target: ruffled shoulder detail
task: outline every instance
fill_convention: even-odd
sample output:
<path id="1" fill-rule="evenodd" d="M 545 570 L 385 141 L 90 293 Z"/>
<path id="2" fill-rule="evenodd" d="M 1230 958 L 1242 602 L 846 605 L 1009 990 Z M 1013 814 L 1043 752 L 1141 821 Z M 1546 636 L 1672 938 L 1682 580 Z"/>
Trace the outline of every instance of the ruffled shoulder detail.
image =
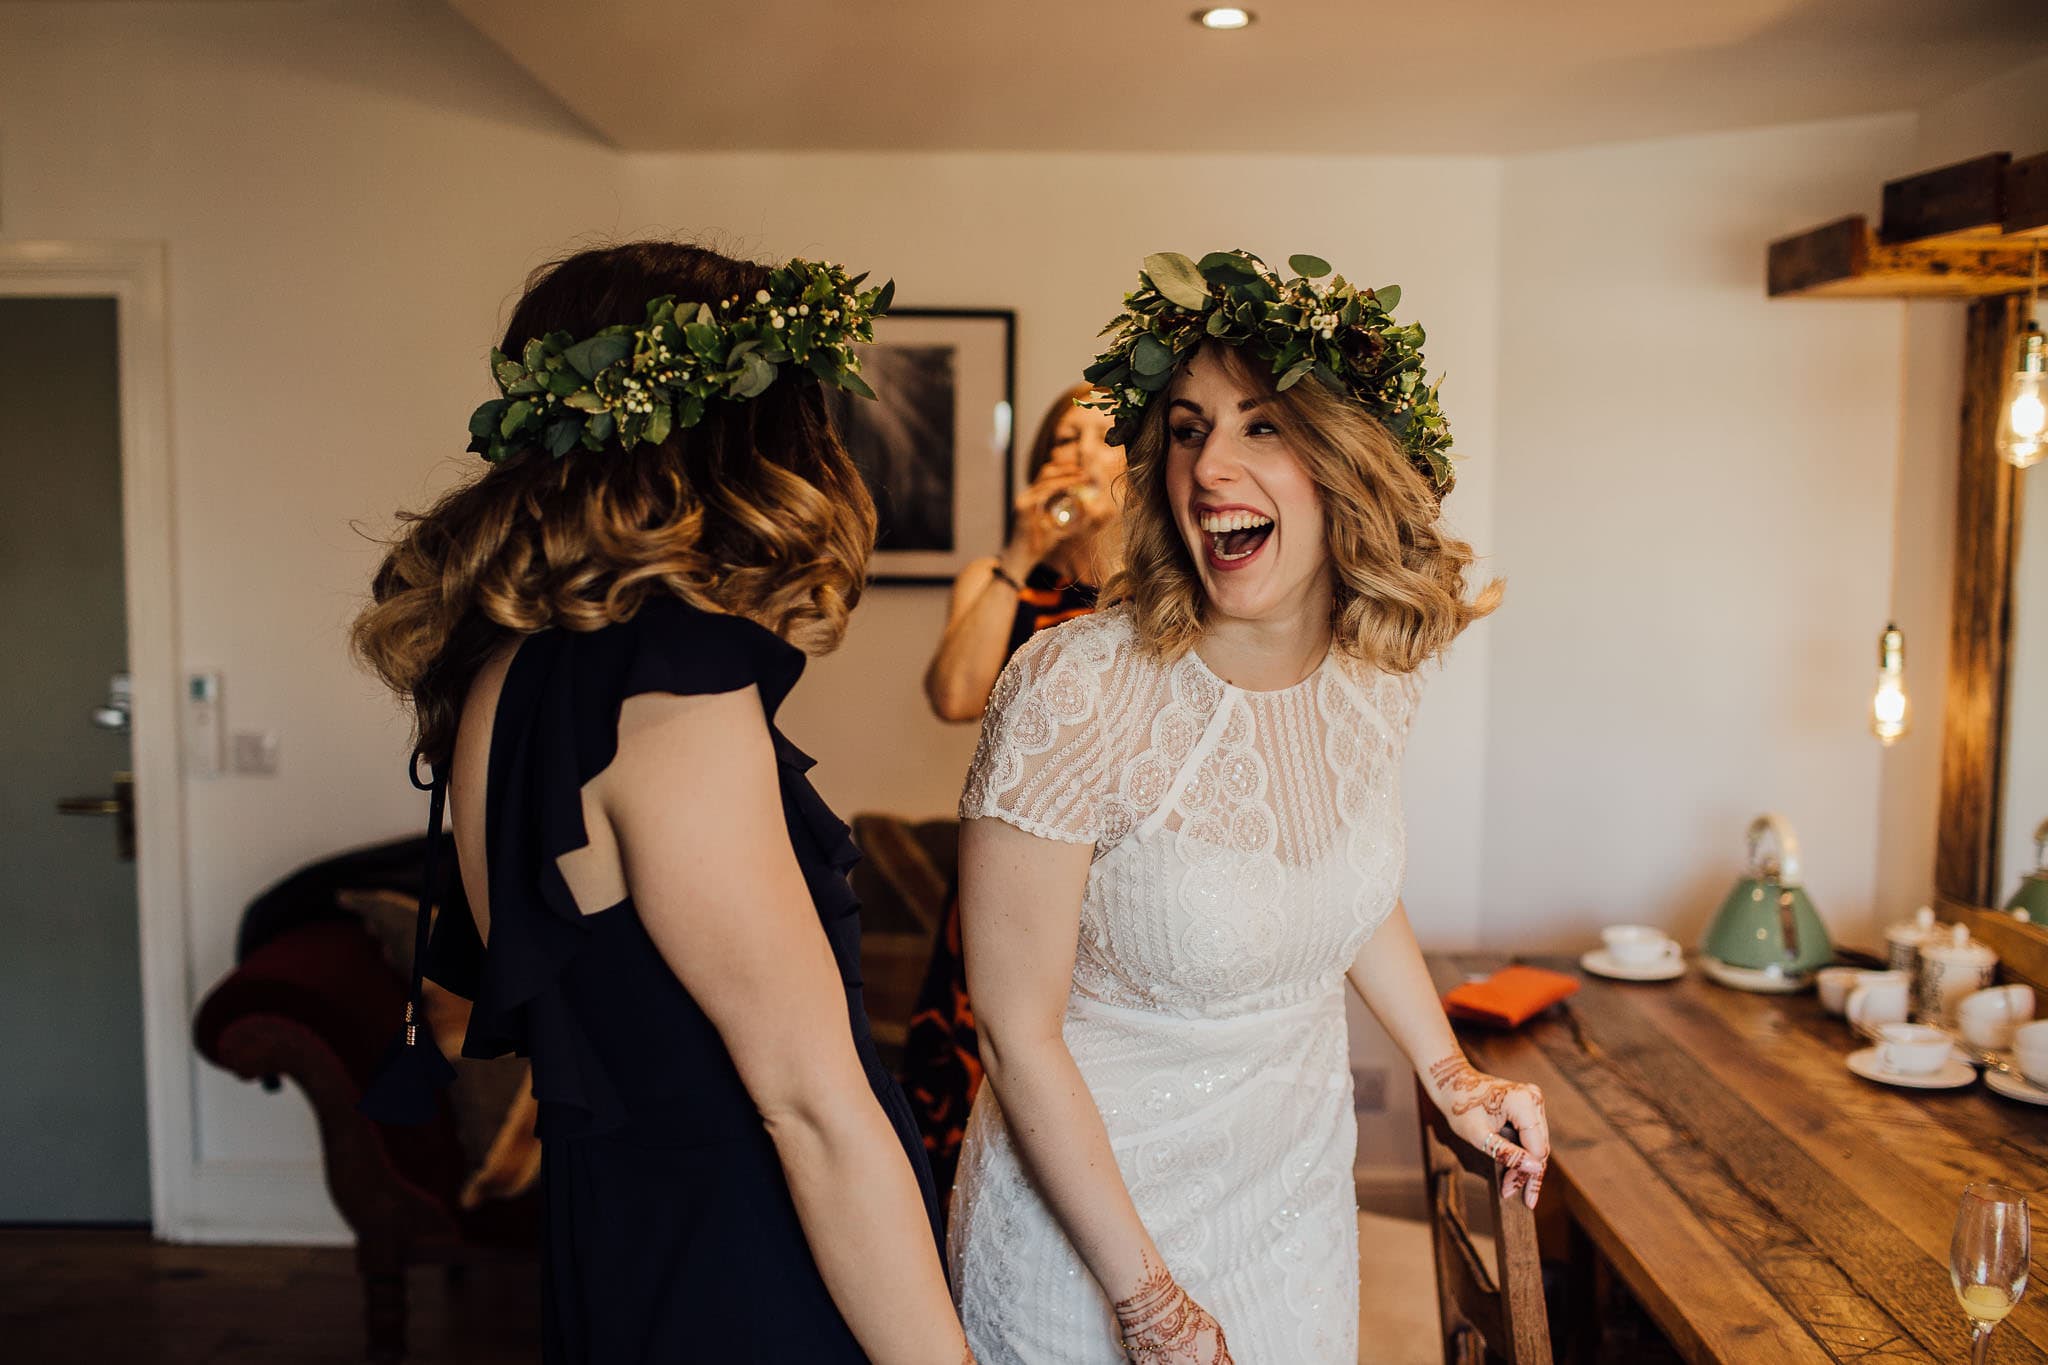
<path id="1" fill-rule="evenodd" d="M 490 943 L 475 973 L 462 971 L 462 930 L 450 928 L 451 961 L 437 961 L 436 979 L 473 977 L 476 998 L 463 1055 L 484 1058 L 515 1051 L 533 1057 L 536 1099 L 563 1108 L 560 1134 L 608 1131 L 629 1117 L 618 1092 L 560 987 L 601 918 L 629 911 L 626 902 L 585 914 L 561 874 L 560 857 L 588 845 L 581 791 L 616 755 L 619 712 L 627 697 L 646 693 L 715 694 L 756 686 L 770 721 L 804 669 L 804 654 L 752 620 L 701 611 L 677 598 L 647 601 L 631 620 L 586 633 L 553 628 L 525 639 L 507 672 L 498 703 L 489 760 L 486 824 L 491 913 Z M 790 807 L 790 776 L 808 792 L 802 773 L 811 761 L 776 734 L 786 805 Z M 835 818 L 804 810 L 807 826 Z"/>

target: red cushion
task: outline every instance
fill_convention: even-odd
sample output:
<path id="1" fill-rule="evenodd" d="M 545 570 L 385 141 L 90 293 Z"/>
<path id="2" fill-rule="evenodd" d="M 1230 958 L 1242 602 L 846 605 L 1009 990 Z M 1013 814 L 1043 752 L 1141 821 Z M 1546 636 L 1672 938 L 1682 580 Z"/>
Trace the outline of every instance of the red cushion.
<path id="1" fill-rule="evenodd" d="M 352 919 L 304 922 L 261 945 L 211 991 L 200 1006 L 193 1028 L 200 1054 L 223 1066 L 218 1049 L 224 1031 L 269 1016 L 304 1028 L 329 1048 L 355 1085 L 351 1106 L 364 1088 L 403 1021 L 404 985 L 359 922 Z M 445 1095 L 434 1123 L 415 1127 L 377 1125 L 395 1173 L 453 1210 L 465 1164 Z"/>

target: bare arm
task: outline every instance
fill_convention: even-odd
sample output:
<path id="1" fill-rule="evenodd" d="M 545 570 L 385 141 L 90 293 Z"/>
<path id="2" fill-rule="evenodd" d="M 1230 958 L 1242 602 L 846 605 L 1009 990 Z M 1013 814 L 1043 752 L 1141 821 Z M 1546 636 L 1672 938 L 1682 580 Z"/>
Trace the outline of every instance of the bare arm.
<path id="1" fill-rule="evenodd" d="M 1403 904 L 1399 904 L 1362 948 L 1347 973 L 1352 984 L 1418 1073 L 1455 1133 L 1508 1168 L 1503 1195 L 1521 1191 L 1530 1208 L 1536 1203 L 1550 1146 L 1540 1089 L 1478 1072 L 1467 1059 L 1450 1026 Z M 1504 1122 L 1514 1122 L 1522 1139 L 1521 1148 L 1495 1136 Z"/>
<path id="2" fill-rule="evenodd" d="M 866 1354 L 889 1365 L 961 1365 L 967 1349 L 941 1269 L 913 1171 L 867 1080 L 849 1029 L 845 991 L 785 827 L 775 755 L 757 691 L 750 688 L 712 696 L 632 696 L 621 709 L 618 755 L 593 786 L 618 840 L 628 886 L 657 949 L 720 1033 L 776 1147 L 806 1237 L 829 1292 Z M 678 773 L 716 773 L 718 782 L 677 782 Z"/>
<path id="3" fill-rule="evenodd" d="M 1228 1364 L 1221 1328 L 1174 1284 L 1120 1174 L 1100 1112 L 1063 1039 L 1062 1026 L 1074 966 L 1080 906 L 1091 857 L 1090 845 L 1039 838 L 994 818 L 966 820 L 961 837 L 961 896 L 963 939 L 983 1065 L 1026 1167 L 1085 1264 L 1114 1304 L 1134 1357 L 1176 1348 L 1188 1354 L 1156 1357 Z"/>
<path id="4" fill-rule="evenodd" d="M 997 574 L 998 568 L 1018 585 L 1056 546 L 1069 539 L 1098 530 L 1107 512 L 1077 518 L 1063 529 L 1044 512 L 1045 502 L 1057 491 L 1077 488 L 1089 481 L 1079 471 L 1048 469 L 1015 500 L 1015 532 L 998 556 L 973 561 L 956 577 L 949 606 L 948 622 L 925 675 L 925 691 L 935 714 L 942 720 L 965 723 L 981 716 L 1006 659 L 1017 606 L 1017 588 Z"/>

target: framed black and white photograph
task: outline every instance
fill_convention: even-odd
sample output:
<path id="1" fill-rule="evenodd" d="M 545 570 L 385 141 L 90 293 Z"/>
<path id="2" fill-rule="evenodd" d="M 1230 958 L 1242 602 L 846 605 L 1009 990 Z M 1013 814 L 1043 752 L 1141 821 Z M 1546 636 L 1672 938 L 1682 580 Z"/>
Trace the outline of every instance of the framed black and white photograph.
<path id="1" fill-rule="evenodd" d="M 900 310 L 875 322 L 875 343 L 862 347 L 862 375 L 878 396 L 871 401 L 828 390 L 845 445 L 867 482 L 878 509 L 878 541 L 870 578 L 877 583 L 948 583 L 969 560 L 998 550 L 1007 528 L 1013 460 L 1014 313 L 1007 310 Z"/>

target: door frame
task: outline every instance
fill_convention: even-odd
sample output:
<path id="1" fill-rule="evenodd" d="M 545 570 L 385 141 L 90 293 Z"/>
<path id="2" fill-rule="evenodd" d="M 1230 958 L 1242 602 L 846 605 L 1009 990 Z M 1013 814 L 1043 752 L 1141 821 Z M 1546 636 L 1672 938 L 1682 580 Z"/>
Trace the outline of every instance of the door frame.
<path id="1" fill-rule="evenodd" d="M 159 1236 L 175 1235 L 188 1208 L 195 1172 L 192 1053 L 187 1020 L 191 1007 L 184 787 L 180 760 L 178 710 L 183 674 L 178 632 L 173 491 L 169 432 L 165 252 L 160 242 L 0 240 L 0 296 L 112 298 L 116 301 L 120 404 L 120 446 L 128 663 L 133 682 L 131 737 L 137 841 L 136 877 L 152 1224 Z"/>

